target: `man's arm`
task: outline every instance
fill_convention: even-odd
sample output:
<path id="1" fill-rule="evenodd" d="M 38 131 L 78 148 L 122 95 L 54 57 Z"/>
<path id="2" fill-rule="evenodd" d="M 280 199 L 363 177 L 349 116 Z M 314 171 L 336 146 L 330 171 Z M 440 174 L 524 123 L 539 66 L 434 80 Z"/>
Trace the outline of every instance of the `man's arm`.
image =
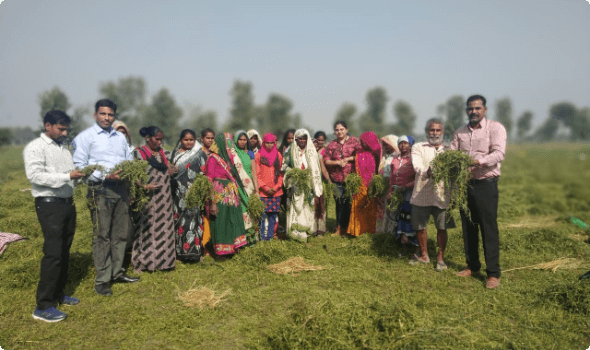
<path id="1" fill-rule="evenodd" d="M 502 124 L 495 122 L 490 125 L 490 152 L 484 156 L 479 160 L 479 165 L 484 166 L 491 167 L 504 160 L 505 156 L 505 151 L 507 139 L 507 134 L 506 130 Z"/>
<path id="2" fill-rule="evenodd" d="M 420 145 L 416 145 L 415 147 L 412 147 L 411 154 L 412 164 L 415 172 L 420 175 L 428 171 L 429 165 L 424 165 L 423 151 L 424 149 L 425 148 Z"/>
<path id="3" fill-rule="evenodd" d="M 44 150 L 35 146 L 35 144 L 30 144 L 24 149 L 23 153 L 26 175 L 31 184 L 52 188 L 59 188 L 67 184 L 71 180 L 70 173 L 53 173 L 47 172 L 45 168 L 46 158 Z"/>
<path id="4" fill-rule="evenodd" d="M 89 158 L 89 143 L 84 136 L 84 133 L 76 137 L 72 142 L 74 150 L 72 159 L 75 167 L 79 169 L 85 168 L 88 164 Z"/>

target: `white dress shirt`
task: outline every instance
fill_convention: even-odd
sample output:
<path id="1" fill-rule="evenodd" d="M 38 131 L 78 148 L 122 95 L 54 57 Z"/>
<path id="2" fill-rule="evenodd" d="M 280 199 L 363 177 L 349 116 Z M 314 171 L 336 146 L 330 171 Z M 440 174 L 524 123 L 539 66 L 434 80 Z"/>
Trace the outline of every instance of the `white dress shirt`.
<path id="1" fill-rule="evenodd" d="M 74 170 L 74 166 L 71 154 L 67 147 L 58 144 L 50 138 L 43 132 L 40 137 L 30 142 L 25 148 L 23 153 L 26 175 L 32 186 L 32 193 L 33 197 L 53 197 L 68 198 L 73 196 L 74 181 L 70 177 L 69 173 Z"/>

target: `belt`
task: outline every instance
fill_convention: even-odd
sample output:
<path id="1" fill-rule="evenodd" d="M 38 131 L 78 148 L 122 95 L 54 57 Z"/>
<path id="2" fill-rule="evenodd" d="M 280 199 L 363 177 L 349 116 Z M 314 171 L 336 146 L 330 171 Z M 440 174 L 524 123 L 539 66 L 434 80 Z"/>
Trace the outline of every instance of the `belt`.
<path id="1" fill-rule="evenodd" d="M 477 179 L 473 179 L 469 180 L 469 184 L 488 183 L 497 182 L 499 178 L 500 177 L 487 177 L 489 178 Z"/>
<path id="2" fill-rule="evenodd" d="M 59 203 L 72 204 L 75 202 L 74 201 L 73 197 L 66 198 L 54 197 L 36 197 L 35 200 L 36 202 L 49 203 Z"/>

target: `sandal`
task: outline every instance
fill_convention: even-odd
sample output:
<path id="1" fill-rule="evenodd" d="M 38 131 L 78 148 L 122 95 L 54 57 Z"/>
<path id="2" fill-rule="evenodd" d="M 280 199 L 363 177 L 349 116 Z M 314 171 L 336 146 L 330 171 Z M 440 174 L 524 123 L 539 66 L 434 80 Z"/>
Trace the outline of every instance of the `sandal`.
<path id="1" fill-rule="evenodd" d="M 442 262 L 437 262 L 436 266 L 435 271 L 440 272 L 441 272 L 447 269 L 448 268 L 444 261 Z"/>
<path id="2" fill-rule="evenodd" d="M 420 255 L 420 257 L 415 254 L 410 258 L 409 264 L 412 265 L 426 264 L 430 263 L 430 259 L 429 258 L 423 259 Z"/>

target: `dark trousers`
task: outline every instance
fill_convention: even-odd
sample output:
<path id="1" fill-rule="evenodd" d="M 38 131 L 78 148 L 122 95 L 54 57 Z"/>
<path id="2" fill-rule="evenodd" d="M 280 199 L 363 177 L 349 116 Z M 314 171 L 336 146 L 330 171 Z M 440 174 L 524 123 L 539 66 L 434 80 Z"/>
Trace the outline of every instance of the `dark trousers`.
<path id="1" fill-rule="evenodd" d="M 40 223 L 44 238 L 43 251 L 44 255 L 41 260 L 40 271 L 40 279 L 37 290 L 36 296 L 37 308 L 43 310 L 54 306 L 64 295 L 64 289 L 67 281 L 69 269 L 70 251 L 74 236 L 76 224 L 76 209 L 74 203 L 56 202 L 47 203 L 36 200 L 35 204 L 37 216 Z"/>
<path id="2" fill-rule="evenodd" d="M 344 195 L 345 191 L 345 183 L 334 182 L 338 192 L 340 193 L 340 198 L 335 198 L 336 206 L 336 220 L 337 224 L 340 228 L 342 233 L 346 233 L 347 232 L 350 219 L 351 209 L 351 202 L 349 198 Z"/>
<path id="3" fill-rule="evenodd" d="M 486 265 L 486 272 L 488 277 L 500 277 L 501 271 L 499 263 L 499 234 L 497 222 L 498 195 L 498 177 L 481 180 L 471 180 L 467 193 L 468 207 L 471 214 L 471 222 L 465 213 L 461 211 L 464 245 L 467 266 L 472 272 L 480 271 L 481 265 L 479 258 L 479 230 L 481 230 L 481 234 Z"/>
<path id="4" fill-rule="evenodd" d="M 129 200 L 128 189 L 124 186 L 89 186 L 88 191 L 87 198 L 93 224 L 93 238 L 92 242 L 93 256 L 96 272 L 95 285 L 106 283 L 120 276 L 124 273 L 123 264 L 125 253 L 125 249 L 128 238 L 130 221 L 129 216 Z"/>

